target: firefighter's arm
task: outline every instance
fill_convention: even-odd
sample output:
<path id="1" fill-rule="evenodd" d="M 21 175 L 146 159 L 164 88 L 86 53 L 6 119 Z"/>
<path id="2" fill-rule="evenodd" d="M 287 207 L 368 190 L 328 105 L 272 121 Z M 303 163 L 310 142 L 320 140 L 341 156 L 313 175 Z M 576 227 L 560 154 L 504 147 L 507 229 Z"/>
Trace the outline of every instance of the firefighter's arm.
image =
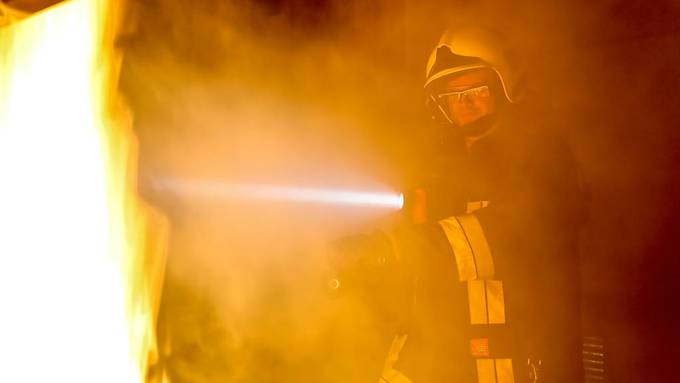
<path id="1" fill-rule="evenodd" d="M 488 242 L 483 229 L 475 214 L 466 214 L 464 215 L 454 216 L 440 220 L 438 224 L 445 234 L 455 257 L 460 281 L 492 278 L 495 272 L 494 264 Z"/>

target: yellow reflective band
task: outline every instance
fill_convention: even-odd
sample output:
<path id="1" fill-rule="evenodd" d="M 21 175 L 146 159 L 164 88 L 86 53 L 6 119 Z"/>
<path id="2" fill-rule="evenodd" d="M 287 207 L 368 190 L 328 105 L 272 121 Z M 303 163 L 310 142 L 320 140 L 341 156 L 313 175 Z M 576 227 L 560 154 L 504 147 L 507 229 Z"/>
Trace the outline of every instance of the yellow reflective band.
<path id="1" fill-rule="evenodd" d="M 486 291 L 488 319 L 490 324 L 505 324 L 505 312 L 504 295 L 502 281 L 490 280 L 486 281 Z"/>
<path id="2" fill-rule="evenodd" d="M 505 324 L 505 308 L 502 281 L 492 280 L 488 281 L 484 280 L 473 280 L 467 282 L 470 318 L 470 324 Z"/>
<path id="3" fill-rule="evenodd" d="M 401 351 L 409 335 L 405 334 L 403 335 L 396 335 L 393 340 L 384 365 L 383 372 L 387 371 L 392 370 L 399 357 Z"/>
<path id="4" fill-rule="evenodd" d="M 477 273 L 474 256 L 473 257 L 472 249 L 463 229 L 456 217 L 449 217 L 449 218 L 439 221 L 440 226 L 442 227 L 448 239 L 453 251 L 456 261 L 460 281 L 467 281 L 477 279 Z"/>
<path id="5" fill-rule="evenodd" d="M 496 383 L 496 373 L 493 359 L 476 359 L 478 383 Z"/>
<path id="6" fill-rule="evenodd" d="M 482 228 L 476 216 L 470 214 L 462 216 L 456 217 L 463 229 L 476 262 L 477 276 L 478 279 L 491 279 L 494 275 L 494 265 L 489 247 Z"/>
<path id="7" fill-rule="evenodd" d="M 491 279 L 494 275 L 494 265 L 490 250 L 480 224 L 475 216 L 469 215 L 450 217 L 439 222 L 445 233 L 453 250 L 458 268 L 460 281 L 467 281 L 475 279 Z"/>
<path id="8" fill-rule="evenodd" d="M 392 369 L 384 372 L 380 379 L 380 383 L 414 383 L 410 379 L 403 374 L 396 370 Z"/>
<path id="9" fill-rule="evenodd" d="M 468 201 L 467 204 L 466 213 L 469 214 L 486 207 L 489 205 L 489 201 Z"/>
<path id="10" fill-rule="evenodd" d="M 497 379 L 497 383 L 514 383 L 514 379 L 512 363 L 512 359 L 496 359 L 495 362 L 496 375 Z"/>
<path id="11" fill-rule="evenodd" d="M 468 294 L 470 317 L 470 324 L 488 324 L 487 302 L 485 283 L 483 280 L 472 280 L 467 282 L 468 288 Z"/>
<path id="12" fill-rule="evenodd" d="M 476 359 L 478 383 L 514 383 L 514 378 L 512 364 L 512 359 L 484 359 Z"/>

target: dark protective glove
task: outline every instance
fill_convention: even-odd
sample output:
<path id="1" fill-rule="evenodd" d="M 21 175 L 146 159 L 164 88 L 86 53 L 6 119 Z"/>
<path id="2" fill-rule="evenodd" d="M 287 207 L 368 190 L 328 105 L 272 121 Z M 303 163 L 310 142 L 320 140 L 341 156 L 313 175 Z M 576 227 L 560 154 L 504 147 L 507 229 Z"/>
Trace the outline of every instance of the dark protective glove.
<path id="1" fill-rule="evenodd" d="M 406 295 L 407 273 L 403 264 L 397 261 L 394 245 L 389 236 L 379 230 L 369 235 L 354 235 L 337 240 L 330 245 L 329 264 L 332 273 L 328 279 L 328 290 L 335 295 L 352 295 L 365 301 L 378 314 L 387 320 L 395 320 L 404 310 L 403 303 Z"/>
<path id="2" fill-rule="evenodd" d="M 465 181 L 468 176 L 467 164 L 468 160 L 464 140 L 460 137 L 450 134 L 437 140 L 433 140 L 427 144 L 427 149 L 415 162 L 409 173 L 407 183 L 402 186 L 404 193 L 404 209 L 412 219 L 412 223 L 419 224 L 427 222 L 434 222 L 453 215 L 464 213 L 467 198 L 466 185 Z"/>
<path id="3" fill-rule="evenodd" d="M 330 287 L 336 290 L 342 290 L 358 288 L 375 283 L 384 273 L 386 269 L 396 262 L 393 246 L 388 236 L 382 232 L 377 231 L 370 235 L 363 234 L 350 236 L 339 239 L 331 243 L 328 261 L 335 281 L 330 281 Z"/>

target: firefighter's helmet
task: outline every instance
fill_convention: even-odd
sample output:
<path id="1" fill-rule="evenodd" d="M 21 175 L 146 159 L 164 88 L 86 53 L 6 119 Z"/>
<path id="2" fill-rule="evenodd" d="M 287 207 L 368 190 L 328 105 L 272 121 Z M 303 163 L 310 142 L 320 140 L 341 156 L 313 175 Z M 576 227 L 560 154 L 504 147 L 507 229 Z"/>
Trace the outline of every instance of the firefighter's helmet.
<path id="1" fill-rule="evenodd" d="M 449 30 L 444 33 L 432 52 L 427 63 L 425 83 L 424 87 L 428 103 L 436 109 L 443 113 L 441 107 L 437 107 L 436 94 L 439 85 L 443 80 L 466 71 L 478 69 L 489 69 L 496 74 L 503 97 L 508 103 L 516 103 L 521 97 L 522 85 L 521 74 L 516 65 L 510 58 L 509 47 L 501 35 L 494 31 L 481 28 L 467 28 L 456 30 Z M 444 114 L 448 121 L 448 116 Z"/>

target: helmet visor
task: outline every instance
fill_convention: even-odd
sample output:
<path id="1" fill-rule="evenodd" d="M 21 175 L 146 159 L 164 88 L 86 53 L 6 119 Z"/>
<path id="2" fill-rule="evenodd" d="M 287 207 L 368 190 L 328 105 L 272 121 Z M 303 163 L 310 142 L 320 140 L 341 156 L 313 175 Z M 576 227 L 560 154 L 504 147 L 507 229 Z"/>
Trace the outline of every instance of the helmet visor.
<path id="1" fill-rule="evenodd" d="M 454 91 L 444 92 L 437 95 L 438 101 L 443 104 L 448 105 L 457 103 L 474 102 L 481 100 L 486 100 L 491 96 L 488 84 L 480 86 L 461 91 Z"/>

